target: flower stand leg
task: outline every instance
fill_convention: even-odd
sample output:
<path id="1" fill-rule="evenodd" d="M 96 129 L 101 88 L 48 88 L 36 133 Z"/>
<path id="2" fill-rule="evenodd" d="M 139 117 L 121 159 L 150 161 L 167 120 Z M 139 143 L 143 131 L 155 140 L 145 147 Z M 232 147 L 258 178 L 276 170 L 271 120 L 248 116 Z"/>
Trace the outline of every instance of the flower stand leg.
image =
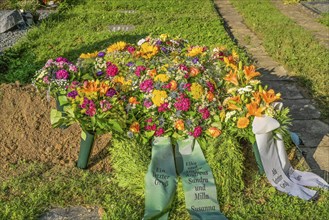
<path id="1" fill-rule="evenodd" d="M 94 142 L 95 136 L 96 135 L 88 132 L 84 132 L 86 133 L 86 137 L 85 140 L 81 138 L 79 155 L 78 158 L 77 167 L 81 169 L 86 169 L 88 165 L 88 161 L 91 154 Z"/>
<path id="2" fill-rule="evenodd" d="M 151 161 L 149 165 L 147 173 L 145 177 L 145 207 L 144 220 L 156 219 L 159 220 L 164 220 L 168 219 L 169 213 L 171 209 L 171 205 L 173 201 L 175 195 L 177 184 L 177 176 L 175 166 L 173 150 L 170 137 L 155 137 L 152 143 L 152 154 Z"/>
<path id="3" fill-rule="evenodd" d="M 186 205 L 188 211 L 192 220 L 222 220 L 227 219 L 220 211 L 217 199 L 217 192 L 214 178 L 211 169 L 206 160 L 199 144 L 192 136 L 184 140 L 178 141 L 175 150 L 176 165 L 178 173 L 182 179 Z"/>

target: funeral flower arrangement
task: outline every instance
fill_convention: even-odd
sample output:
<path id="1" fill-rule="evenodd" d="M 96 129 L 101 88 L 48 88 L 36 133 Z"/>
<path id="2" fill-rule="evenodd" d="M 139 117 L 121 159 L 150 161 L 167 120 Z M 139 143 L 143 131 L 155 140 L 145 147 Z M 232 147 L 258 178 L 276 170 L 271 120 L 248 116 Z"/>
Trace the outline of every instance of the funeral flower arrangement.
<path id="1" fill-rule="evenodd" d="M 197 138 L 210 137 L 215 138 L 219 136 L 223 130 L 234 133 L 252 140 L 254 136 L 251 131 L 251 122 L 254 116 L 269 115 L 284 123 L 288 122 L 287 111 L 276 111 L 272 103 L 280 99 L 280 94 L 262 87 L 259 81 L 254 78 L 260 75 L 253 66 L 244 66 L 235 52 L 231 52 L 222 47 L 210 48 L 198 45 L 194 46 L 189 44 L 187 40 L 179 38 L 170 38 L 166 34 L 158 37 L 141 39 L 136 45 L 123 42 L 114 43 L 104 50 L 90 53 L 81 54 L 76 66 L 60 59 L 48 61 L 44 68 L 36 73 L 35 85 L 50 88 L 51 92 L 61 90 L 63 95 L 61 100 L 65 113 L 53 112 L 52 117 L 53 125 L 69 124 L 78 121 L 86 131 L 118 132 L 130 138 L 135 138 L 146 141 L 154 136 L 170 136 L 177 139 L 181 139 L 190 136 Z"/>
<path id="2" fill-rule="evenodd" d="M 38 70 L 32 80 L 32 82 L 39 90 L 44 91 L 48 91 L 51 95 L 55 96 L 62 92 L 65 92 L 71 82 L 76 79 L 79 79 L 79 74 L 77 66 L 72 63 L 67 59 L 62 57 L 59 57 L 55 59 L 49 59 L 46 63 L 42 69 Z"/>

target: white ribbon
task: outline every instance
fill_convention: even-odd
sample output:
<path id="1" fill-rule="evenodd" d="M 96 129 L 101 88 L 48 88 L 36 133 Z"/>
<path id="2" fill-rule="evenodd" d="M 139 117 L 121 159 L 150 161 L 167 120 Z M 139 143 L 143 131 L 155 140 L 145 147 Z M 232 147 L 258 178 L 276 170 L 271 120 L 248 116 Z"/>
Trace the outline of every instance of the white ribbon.
<path id="1" fill-rule="evenodd" d="M 293 196 L 297 196 L 305 200 L 309 200 L 313 198 L 317 197 L 317 191 L 309 189 L 303 186 L 313 186 L 325 188 L 329 188 L 329 185 L 320 177 L 315 174 L 308 172 L 303 172 L 293 169 L 288 159 L 283 140 L 281 135 L 277 135 L 275 139 L 273 131 L 274 130 L 280 127 L 279 122 L 272 118 L 267 116 L 255 117 L 253 124 L 253 133 L 255 134 L 256 140 L 264 170 L 268 179 L 273 186 L 280 191 Z"/>

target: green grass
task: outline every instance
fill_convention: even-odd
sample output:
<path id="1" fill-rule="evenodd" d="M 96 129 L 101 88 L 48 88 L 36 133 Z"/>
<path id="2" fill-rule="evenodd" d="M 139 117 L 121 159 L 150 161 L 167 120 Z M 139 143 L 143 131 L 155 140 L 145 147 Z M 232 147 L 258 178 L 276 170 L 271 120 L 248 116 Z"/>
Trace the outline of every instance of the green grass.
<path id="1" fill-rule="evenodd" d="M 320 15 L 322 16 L 319 18 L 319 22 L 323 24 L 328 27 L 329 27 L 329 13 L 325 13 Z"/>
<path id="2" fill-rule="evenodd" d="M 163 33 L 167 33 L 173 36 L 179 35 L 194 44 L 202 44 L 210 46 L 219 44 L 225 45 L 229 48 L 234 48 L 239 51 L 234 45 L 227 34 L 210 0 L 185 0 L 181 1 L 171 0 L 151 0 L 146 2 L 135 0 L 117 0 L 113 1 L 97 0 L 81 0 L 75 2 L 75 7 L 69 7 L 69 4 L 63 4 L 59 13 L 52 15 L 45 21 L 38 26 L 33 28 L 17 45 L 6 53 L 0 59 L 0 73 L 1 71 L 0 82 L 13 82 L 18 80 L 23 83 L 29 83 L 31 78 L 35 71 L 43 66 L 47 59 L 62 56 L 66 57 L 73 61 L 77 59 L 81 53 L 92 52 L 102 49 L 117 41 L 123 40 L 131 43 L 135 43 L 140 39 L 150 34 L 157 35 Z M 130 24 L 135 25 L 136 29 L 130 32 L 109 32 L 109 26 L 113 24 Z M 130 14 L 126 14 L 119 11 L 121 10 L 136 10 L 136 13 Z M 243 57 L 241 49 L 240 52 Z"/>
<path id="3" fill-rule="evenodd" d="M 322 109 L 323 117 L 329 117 L 329 110 L 327 107 L 329 104 L 329 51 L 316 41 L 310 33 L 285 16 L 268 0 L 246 0 L 242 1 L 238 0 L 230 0 L 237 9 L 243 16 L 246 24 L 257 33 L 257 34 L 264 42 L 264 46 L 269 54 L 283 64 L 302 82 L 303 86 L 311 90 L 313 97 L 316 98 Z"/>

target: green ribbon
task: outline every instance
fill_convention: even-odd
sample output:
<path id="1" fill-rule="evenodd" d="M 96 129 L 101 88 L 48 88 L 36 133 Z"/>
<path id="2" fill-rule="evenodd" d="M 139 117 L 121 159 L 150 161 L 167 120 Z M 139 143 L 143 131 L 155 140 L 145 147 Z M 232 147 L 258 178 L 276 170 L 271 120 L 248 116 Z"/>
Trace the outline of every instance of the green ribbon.
<path id="1" fill-rule="evenodd" d="M 265 173 L 261 159 L 257 144 L 256 141 L 252 146 L 252 148 L 256 161 L 258 169 L 258 173 L 261 175 Z"/>
<path id="2" fill-rule="evenodd" d="M 220 211 L 217 199 L 217 194 L 215 182 L 212 172 L 205 158 L 198 142 L 191 135 L 188 139 L 177 141 L 175 152 L 177 172 L 181 176 L 183 184 L 183 190 L 184 188 L 186 206 L 192 220 L 216 220 L 227 219 Z"/>
<path id="3" fill-rule="evenodd" d="M 155 137 L 152 143 L 152 155 L 150 164 L 149 164 L 147 173 L 145 177 L 145 213 L 143 219 L 147 220 L 151 219 L 164 220 L 168 219 L 169 214 L 173 200 L 175 195 L 177 184 L 177 177 L 174 158 L 173 150 L 170 137 Z"/>

